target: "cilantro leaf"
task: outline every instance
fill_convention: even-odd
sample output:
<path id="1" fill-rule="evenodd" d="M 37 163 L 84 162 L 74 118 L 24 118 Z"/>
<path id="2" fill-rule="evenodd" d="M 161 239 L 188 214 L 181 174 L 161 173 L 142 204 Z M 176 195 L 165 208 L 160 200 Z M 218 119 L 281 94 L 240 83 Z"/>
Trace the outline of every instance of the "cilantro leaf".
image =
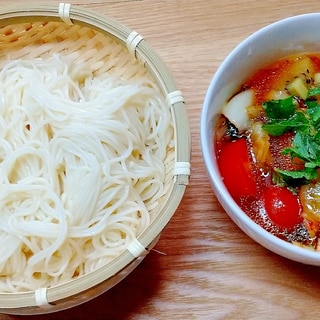
<path id="1" fill-rule="evenodd" d="M 316 143 L 310 135 L 304 133 L 299 131 L 300 132 L 297 132 L 293 140 L 291 148 L 287 148 L 283 150 L 283 154 L 294 153 L 294 156 L 296 156 L 306 161 L 310 159 L 315 159 L 316 157 L 316 153 L 317 145 Z"/>
<path id="2" fill-rule="evenodd" d="M 305 100 L 305 103 L 308 108 L 310 108 L 310 109 L 318 106 L 318 102 L 316 100 L 312 99 L 309 99 Z"/>
<path id="3" fill-rule="evenodd" d="M 277 136 L 279 136 L 286 132 L 294 129 L 295 130 L 299 129 L 300 130 L 304 130 L 308 128 L 309 126 L 309 122 L 304 113 L 298 111 L 288 119 L 278 120 L 272 120 L 267 123 L 268 124 L 263 125 L 263 129 L 267 131 L 270 135 Z"/>
<path id="4" fill-rule="evenodd" d="M 280 123 L 270 123 L 263 125 L 263 129 L 273 136 L 279 136 L 288 131 L 292 128 L 292 125 L 287 121 L 283 121 Z"/>
<path id="5" fill-rule="evenodd" d="M 314 88 L 310 88 L 308 92 L 308 97 L 313 96 L 315 96 L 320 95 L 320 87 L 312 87 Z"/>
<path id="6" fill-rule="evenodd" d="M 309 117 L 311 123 L 313 127 L 320 127 L 320 106 L 317 104 L 316 106 L 310 107 L 307 109 L 306 113 Z"/>
<path id="7" fill-rule="evenodd" d="M 318 140 L 308 133 L 302 131 L 298 131 L 294 137 L 292 144 L 292 146 L 287 148 L 283 149 L 282 154 L 290 154 L 291 158 L 297 157 L 301 159 L 305 162 L 305 166 L 312 168 L 318 166 L 320 167 L 320 144 Z"/>
<path id="8" fill-rule="evenodd" d="M 316 100 L 312 98 L 308 99 L 297 104 L 293 96 L 280 100 L 273 100 L 263 103 L 263 105 L 268 122 L 263 125 L 263 129 L 270 135 L 279 136 L 288 131 L 291 131 L 295 134 L 291 145 L 282 150 L 282 155 L 289 155 L 292 161 L 296 158 L 302 160 L 305 167 L 301 170 L 283 170 L 276 168 L 274 172 L 278 178 L 277 183 L 284 183 L 293 186 L 312 181 L 314 179 L 318 178 L 318 170 L 320 167 L 320 106 Z M 320 87 L 309 91 L 309 95 L 320 95 Z"/>
<path id="9" fill-rule="evenodd" d="M 304 168 L 304 170 L 296 170 L 294 171 L 282 170 L 278 168 L 275 168 L 276 173 L 279 175 L 284 182 L 290 185 L 295 185 L 307 183 L 317 178 L 318 174 L 316 168 Z"/>
<path id="10" fill-rule="evenodd" d="M 287 119 L 294 115 L 294 114 L 296 110 L 296 106 L 294 102 L 294 98 L 291 96 L 285 99 L 273 100 L 271 100 L 263 103 L 262 105 L 265 111 L 266 115 L 271 121 L 274 120 Z"/>

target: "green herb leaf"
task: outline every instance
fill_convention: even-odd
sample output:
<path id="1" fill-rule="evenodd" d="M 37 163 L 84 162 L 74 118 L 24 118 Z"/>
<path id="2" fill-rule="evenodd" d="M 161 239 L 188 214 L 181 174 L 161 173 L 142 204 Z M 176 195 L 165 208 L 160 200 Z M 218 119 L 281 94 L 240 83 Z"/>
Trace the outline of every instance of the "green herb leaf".
<path id="1" fill-rule="evenodd" d="M 299 170 L 291 171 L 283 170 L 276 168 L 275 170 L 277 174 L 281 177 L 283 181 L 290 185 L 295 185 L 300 184 L 307 183 L 317 178 L 318 174 L 316 168 L 306 168 L 303 170 Z"/>
<path id="2" fill-rule="evenodd" d="M 303 161 L 305 169 L 288 171 L 287 170 L 275 169 L 275 173 L 276 179 L 279 184 L 284 183 L 290 186 L 296 186 L 313 180 L 318 178 L 318 170 L 320 167 L 320 106 L 314 98 L 307 99 L 298 105 L 293 96 L 286 99 L 269 101 L 263 104 L 267 118 L 267 123 L 262 127 L 271 135 L 278 136 L 288 131 L 293 131 L 294 137 L 291 146 L 283 149 L 281 154 L 290 156 L 291 160 L 297 158 Z M 309 96 L 320 95 L 320 87 L 309 91 Z"/>
<path id="3" fill-rule="evenodd" d="M 298 131 L 294 137 L 292 144 L 292 146 L 287 148 L 283 149 L 282 154 L 290 154 L 291 158 L 297 157 L 305 161 L 305 165 L 308 167 L 320 166 L 320 145 L 318 141 L 311 135 L 302 131 Z"/>
<path id="4" fill-rule="evenodd" d="M 263 125 L 263 129 L 273 136 L 279 136 L 288 131 L 292 128 L 292 125 L 287 122 L 288 121 L 284 121 L 280 123 L 272 123 Z"/>
<path id="5" fill-rule="evenodd" d="M 306 113 L 309 117 L 311 123 L 313 127 L 319 127 L 320 125 L 320 107 L 318 104 L 314 106 L 310 108 L 310 106 L 307 110 Z"/>
<path id="6" fill-rule="evenodd" d="M 310 88 L 308 92 L 308 97 L 313 96 L 315 96 L 320 95 L 320 87 L 312 87 L 314 88 Z"/>
<path id="7" fill-rule="evenodd" d="M 287 119 L 294 115 L 294 114 L 296 110 L 296 105 L 293 97 L 292 96 L 285 99 L 273 100 L 268 101 L 263 103 L 262 105 L 265 111 L 267 116 L 270 120 L 274 120 Z"/>
<path id="8" fill-rule="evenodd" d="M 306 117 L 304 113 L 297 111 L 295 114 L 288 119 L 280 120 L 270 120 L 267 124 L 263 125 L 263 129 L 265 130 L 271 135 L 275 136 L 279 136 L 286 132 L 294 129 L 295 130 L 299 129 L 300 130 L 304 130 L 309 128 L 309 121 Z"/>
<path id="9" fill-rule="evenodd" d="M 318 102 L 316 100 L 312 99 L 309 99 L 305 100 L 305 102 L 306 106 L 310 109 L 318 106 Z"/>

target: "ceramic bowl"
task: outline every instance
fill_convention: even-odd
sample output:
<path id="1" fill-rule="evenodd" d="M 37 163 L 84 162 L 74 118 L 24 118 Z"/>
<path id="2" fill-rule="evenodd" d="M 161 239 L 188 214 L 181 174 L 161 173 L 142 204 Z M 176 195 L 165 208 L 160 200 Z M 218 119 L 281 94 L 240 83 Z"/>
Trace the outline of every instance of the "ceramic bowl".
<path id="1" fill-rule="evenodd" d="M 220 113 L 223 104 L 240 89 L 242 83 L 260 68 L 278 59 L 292 54 L 304 52 L 320 52 L 320 33 L 312 30 L 320 30 L 320 13 L 311 13 L 284 19 L 271 24 L 255 32 L 235 47 L 222 63 L 214 75 L 209 86 L 204 100 L 201 118 L 201 144 L 204 162 L 214 191 L 217 198 L 231 219 L 250 237 L 261 245 L 275 253 L 292 260 L 311 265 L 320 265 L 320 252 L 318 252 L 294 245 L 275 236 L 266 231 L 247 216 L 234 201 L 228 192 L 220 176 L 215 155 L 215 148 L 213 141 L 215 126 L 215 115 Z"/>

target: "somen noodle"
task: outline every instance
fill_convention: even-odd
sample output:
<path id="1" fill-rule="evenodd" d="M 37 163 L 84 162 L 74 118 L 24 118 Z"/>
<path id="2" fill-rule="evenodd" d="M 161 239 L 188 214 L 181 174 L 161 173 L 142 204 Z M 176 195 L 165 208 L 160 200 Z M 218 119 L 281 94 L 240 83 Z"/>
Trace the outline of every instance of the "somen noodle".
<path id="1" fill-rule="evenodd" d="M 128 245 L 148 226 L 153 218 L 151 213 L 160 199 L 166 192 L 164 184 L 168 151 L 174 148 L 171 114 L 156 88 L 147 76 L 141 76 L 133 82 L 109 75 L 93 76 L 88 65 L 75 63 L 59 54 L 46 59 L 14 60 L 2 64 L 0 72 L 0 285 L 0 292 L 15 292 L 53 286 L 94 270 L 110 261 L 126 249 Z"/>

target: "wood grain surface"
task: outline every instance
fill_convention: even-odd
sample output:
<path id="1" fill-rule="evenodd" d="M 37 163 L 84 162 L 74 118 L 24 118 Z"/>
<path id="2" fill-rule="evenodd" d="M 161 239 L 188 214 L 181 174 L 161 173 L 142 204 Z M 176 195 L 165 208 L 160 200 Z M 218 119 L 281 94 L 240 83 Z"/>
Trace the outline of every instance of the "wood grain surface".
<path id="1" fill-rule="evenodd" d="M 186 100 L 192 139 L 192 176 L 184 198 L 178 210 L 164 231 L 157 245 L 136 270 L 111 290 L 93 300 L 74 308 L 53 314 L 32 317 L 27 316 L 23 319 L 128 319 L 133 320 L 162 319 L 315 319 L 320 314 L 320 268 L 295 263 L 270 252 L 257 244 L 236 227 L 223 210 L 212 191 L 202 160 L 200 145 L 199 129 L 202 104 L 208 86 L 213 75 L 222 61 L 235 46 L 253 32 L 266 25 L 280 19 L 303 13 L 316 12 L 320 7 L 320 1 L 266 0 L 262 1 L 252 0 L 225 1 L 221 0 L 187 0 L 157 1 L 153 0 L 93 1 L 77 0 L 70 3 L 97 11 L 115 19 L 141 34 L 158 53 L 167 64 Z M 0 315 L 0 320 L 22 319 L 18 316 Z M 8 4 L 8 0 L 0 0 L 0 8 Z M 9 3 L 26 4 L 24 0 Z M 309 32 L 320 32 L 311 27 Z M 50 4 L 61 2 L 52 0 Z"/>

